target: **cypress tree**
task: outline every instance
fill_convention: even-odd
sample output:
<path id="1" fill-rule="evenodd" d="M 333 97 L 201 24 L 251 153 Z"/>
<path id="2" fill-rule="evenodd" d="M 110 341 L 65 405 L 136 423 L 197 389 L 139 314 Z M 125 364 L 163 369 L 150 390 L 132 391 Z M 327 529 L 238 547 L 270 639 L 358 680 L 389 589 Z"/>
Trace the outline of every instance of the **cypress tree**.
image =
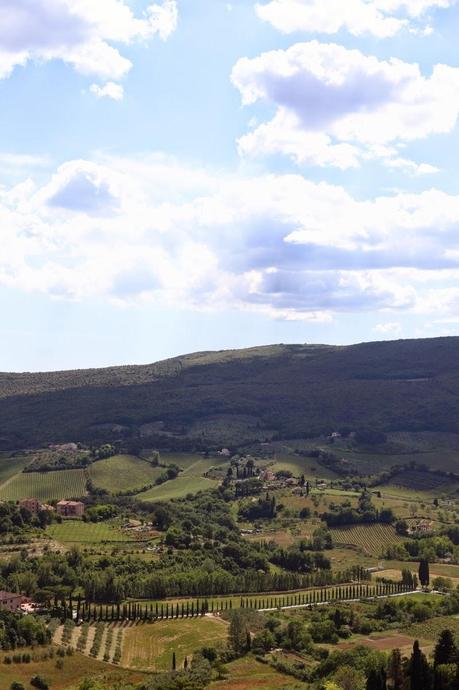
<path id="1" fill-rule="evenodd" d="M 456 663 L 458 650 L 451 630 L 445 629 L 441 633 L 434 651 L 434 666 L 436 667 L 440 665 Z"/>
<path id="2" fill-rule="evenodd" d="M 425 559 L 420 560 L 418 575 L 419 573 L 419 580 L 423 588 L 428 588 L 430 581 L 429 562 Z"/>
<path id="3" fill-rule="evenodd" d="M 410 690 L 431 690 L 432 686 L 430 668 L 425 655 L 423 653 L 420 648 L 418 639 L 413 644 L 413 652 L 411 656 L 409 667 L 410 677 Z"/>

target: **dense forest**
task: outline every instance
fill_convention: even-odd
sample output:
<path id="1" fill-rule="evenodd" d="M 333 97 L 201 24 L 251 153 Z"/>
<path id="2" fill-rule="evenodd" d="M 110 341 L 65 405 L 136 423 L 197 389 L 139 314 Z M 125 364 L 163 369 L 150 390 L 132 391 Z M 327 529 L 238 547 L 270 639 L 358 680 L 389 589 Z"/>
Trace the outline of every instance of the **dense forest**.
<path id="1" fill-rule="evenodd" d="M 459 399 L 456 393 L 459 379 L 458 338 L 434 339 L 372 343 L 341 347 L 301 345 L 282 345 L 227 352 L 203 353 L 181 357 L 153 365 L 37 374 L 0 374 L 0 448 L 14 448 L 75 439 L 88 442 L 137 437 L 146 438 L 151 446 L 178 450 L 217 446 L 236 438 L 238 442 L 282 438 L 297 438 L 325 433 L 338 429 L 368 429 L 379 434 L 393 430 L 459 432 Z"/>

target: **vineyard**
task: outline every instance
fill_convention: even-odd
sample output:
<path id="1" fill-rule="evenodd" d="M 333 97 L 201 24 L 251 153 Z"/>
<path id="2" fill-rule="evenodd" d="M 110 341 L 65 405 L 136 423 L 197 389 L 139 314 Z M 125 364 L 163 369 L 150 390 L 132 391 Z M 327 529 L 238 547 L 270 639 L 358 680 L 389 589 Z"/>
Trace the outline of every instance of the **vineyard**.
<path id="1" fill-rule="evenodd" d="M 86 494 L 86 480 L 83 470 L 65 470 L 61 471 L 42 473 L 26 473 L 20 472 L 9 479 L 0 486 L 0 500 L 10 500 L 15 501 L 27 497 L 33 497 L 43 501 L 58 500 L 68 498 L 75 498 L 80 497 Z"/>
<path id="2" fill-rule="evenodd" d="M 355 525 L 331 530 L 335 544 L 354 545 L 368 554 L 376 557 L 380 556 L 387 547 L 397 542 L 402 541 L 402 537 L 399 536 L 391 525 L 375 524 L 370 525 Z"/>
<path id="3" fill-rule="evenodd" d="M 217 458 L 203 458 L 202 456 L 186 454 L 162 454 L 161 458 L 163 462 L 170 464 L 176 464 L 183 469 L 177 478 L 155 487 L 149 491 L 139 495 L 139 500 L 166 500 L 174 498 L 184 497 L 189 493 L 195 493 L 201 490 L 211 489 L 217 485 L 217 481 L 206 478 L 204 474 L 209 471 L 212 467 L 225 462 L 225 459 Z"/>
<path id="4" fill-rule="evenodd" d="M 154 468 L 150 463 L 135 456 L 129 455 L 118 455 L 93 463 L 89 469 L 89 475 L 95 486 L 103 488 L 113 493 L 141 488 L 154 483 L 157 478 L 163 471 L 161 468 Z"/>
<path id="5" fill-rule="evenodd" d="M 430 472 L 415 470 L 407 470 L 401 472 L 393 477 L 389 483 L 384 487 L 389 488 L 393 487 L 411 490 L 417 492 L 436 491 L 437 493 L 450 488 L 451 481 L 446 477 Z"/>
<path id="6" fill-rule="evenodd" d="M 0 453 L 0 487 L 8 480 L 16 474 L 23 471 L 22 470 L 27 466 L 30 461 L 30 456 L 24 455 L 12 456 L 8 453 Z"/>
<path id="7" fill-rule="evenodd" d="M 446 617 L 441 617 L 433 618 L 421 623 L 412 624 L 407 630 L 409 630 L 409 634 L 418 638 L 430 640 L 437 640 L 442 631 L 448 628 L 454 633 L 459 641 L 459 616 L 450 616 Z"/>

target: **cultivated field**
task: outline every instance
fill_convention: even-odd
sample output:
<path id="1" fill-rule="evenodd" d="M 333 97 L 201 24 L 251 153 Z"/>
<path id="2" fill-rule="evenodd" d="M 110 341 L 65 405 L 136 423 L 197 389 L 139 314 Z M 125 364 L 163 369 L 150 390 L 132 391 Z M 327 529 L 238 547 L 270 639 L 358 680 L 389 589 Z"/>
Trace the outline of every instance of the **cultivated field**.
<path id="1" fill-rule="evenodd" d="M 388 489 L 394 487 L 416 492 L 425 492 L 434 491 L 438 494 L 444 491 L 448 492 L 451 488 L 451 481 L 447 478 L 432 473 L 415 470 L 406 470 L 393 477 L 389 483 L 383 486 Z"/>
<path id="2" fill-rule="evenodd" d="M 288 688 L 292 689 L 296 687 L 302 687 L 292 677 L 283 674 L 277 671 L 267 664 L 263 664 L 252 658 L 243 658 L 235 661 L 227 665 L 229 678 L 226 680 L 214 681 L 210 686 L 211 690 L 266 690 Z"/>
<path id="3" fill-rule="evenodd" d="M 190 493 L 196 493 L 201 490 L 209 489 L 217 486 L 219 482 L 207 478 L 203 475 L 213 467 L 226 462 L 226 459 L 213 457 L 207 458 L 198 455 L 184 454 L 161 454 L 162 462 L 169 464 L 176 464 L 184 470 L 176 479 L 155 487 L 150 490 L 139 495 L 139 500 L 163 500 L 182 497 Z"/>
<path id="4" fill-rule="evenodd" d="M 295 476 L 300 476 L 304 474 L 306 478 L 311 479 L 318 477 L 328 479 L 334 479 L 337 475 L 332 471 L 320 465 L 317 459 L 313 458 L 291 455 L 279 454 L 275 456 L 275 463 L 270 468 L 274 473 L 283 470 L 290 471 Z"/>
<path id="5" fill-rule="evenodd" d="M 7 453 L 0 453 L 0 487 L 9 479 L 24 469 L 31 461 L 31 456 L 20 456 L 14 457 Z"/>
<path id="6" fill-rule="evenodd" d="M 145 486 L 154 483 L 155 479 L 164 471 L 162 468 L 153 468 L 150 463 L 135 456 L 129 455 L 118 455 L 93 463 L 89 469 L 89 475 L 96 487 L 101 487 L 112 493 L 134 489 L 140 489 Z"/>
<path id="7" fill-rule="evenodd" d="M 67 498 L 81 497 L 86 494 L 86 482 L 83 470 L 65 470 L 45 473 L 24 473 L 20 472 L 9 479 L 0 486 L 0 500 L 10 500 L 14 501 L 26 497 L 33 497 L 44 501 L 57 500 Z"/>
<path id="8" fill-rule="evenodd" d="M 12 652 L 0 653 L 0 690 L 10 690 L 11 685 L 14 681 L 21 682 L 26 688 L 30 688 L 30 678 L 38 674 L 47 680 L 52 690 L 73 690 L 85 678 L 104 680 L 108 686 L 115 688 L 121 682 L 138 682 L 142 681 L 142 676 L 129 671 L 105 664 L 77 653 L 63 659 L 63 669 L 56 668 L 56 661 L 59 657 L 55 656 L 51 659 L 33 661 L 29 663 L 7 665 L 3 663 L 4 656 L 11 656 Z M 31 650 L 21 649 L 21 652 L 28 651 L 40 659 L 47 650 L 41 647 Z"/>
<path id="9" fill-rule="evenodd" d="M 87 523 L 75 520 L 68 520 L 58 524 L 53 524 L 46 528 L 46 533 L 55 540 L 63 544 L 74 543 L 92 543 L 97 544 L 103 542 L 122 542 L 129 541 L 129 536 L 121 530 L 107 523 Z"/>
<path id="10" fill-rule="evenodd" d="M 441 617 L 433 618 L 425 622 L 412 624 L 409 629 L 409 634 L 421 638 L 436 641 L 443 630 L 450 629 L 455 634 L 459 642 L 459 616 L 455 616 Z"/>
<path id="11" fill-rule="evenodd" d="M 373 524 L 375 525 L 357 525 L 331 530 L 335 544 L 354 545 L 369 554 L 377 557 L 383 553 L 386 547 L 394 543 L 402 541 L 402 539 L 391 525 Z"/>
<path id="12" fill-rule="evenodd" d="M 223 621 L 207 617 L 197 619 L 158 621 L 152 624 L 140 624 L 125 628 L 123 639 L 122 660 L 122 665 L 133 669 L 152 670 L 171 670 L 173 651 L 176 655 L 177 668 L 182 668 L 186 655 L 189 660 L 194 650 L 203 646 L 214 646 L 227 643 L 228 627 Z"/>

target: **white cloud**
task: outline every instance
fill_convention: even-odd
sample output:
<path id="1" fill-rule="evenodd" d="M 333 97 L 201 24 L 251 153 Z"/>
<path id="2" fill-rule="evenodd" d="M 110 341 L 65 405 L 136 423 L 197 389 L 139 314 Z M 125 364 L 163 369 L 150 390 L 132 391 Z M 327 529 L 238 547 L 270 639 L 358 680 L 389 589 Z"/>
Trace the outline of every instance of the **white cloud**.
<path id="1" fill-rule="evenodd" d="M 400 322 L 387 322 L 376 325 L 374 329 L 375 332 L 384 336 L 388 336 L 392 337 L 399 336 L 402 330 Z"/>
<path id="2" fill-rule="evenodd" d="M 387 334 L 402 313 L 425 314 L 434 319 L 459 316 L 459 198 L 434 189 L 420 194 L 397 194 L 359 202 L 339 186 L 313 183 L 299 175 L 270 175 L 243 177 L 189 168 L 158 154 L 130 159 L 104 158 L 66 162 L 42 185 L 29 180 L 7 189 L 0 187 L 0 227 L 2 246 L 0 257 L 0 285 L 32 292 L 42 292 L 61 299 L 100 298 L 123 304 L 151 300 L 166 305 L 202 309 L 236 308 L 258 311 L 277 318 L 318 322 L 332 319 L 335 314 L 363 312 L 382 315 L 378 332 Z"/>
<path id="3" fill-rule="evenodd" d="M 261 19 L 270 23 L 281 32 L 287 34 L 299 31 L 314 33 L 334 34 L 343 29 L 356 36 L 369 33 L 380 38 L 386 38 L 394 35 L 404 28 L 417 32 L 430 31 L 430 27 L 421 24 L 419 29 L 419 20 L 423 20 L 427 11 L 439 8 L 448 8 L 455 4 L 457 0 L 271 0 L 263 4 L 256 4 L 256 11 Z"/>
<path id="4" fill-rule="evenodd" d="M 113 44 L 128 44 L 157 35 L 165 41 L 176 28 L 178 12 L 175 0 L 162 0 L 161 4 L 152 4 L 147 7 L 141 18 L 137 18 L 124 0 L 35 0 L 2 0 L 0 7 L 0 78 L 8 77 L 16 66 L 25 65 L 30 59 L 40 61 L 61 60 L 73 66 L 77 71 L 107 79 L 120 79 L 128 73 L 132 65 Z"/>
<path id="5" fill-rule="evenodd" d="M 345 169 L 358 166 L 362 160 L 377 158 L 396 166 L 412 168 L 412 173 L 435 173 L 435 167 L 425 163 L 415 164 L 400 157 L 398 149 L 401 145 L 436 134 L 449 133 L 455 127 L 459 113 L 459 69 L 440 64 L 433 67 L 431 76 L 423 76 L 417 64 L 410 64 L 394 58 L 384 61 L 335 44 L 313 42 L 294 44 L 290 49 L 267 52 L 253 59 L 241 58 L 232 70 L 232 82 L 240 91 L 243 104 L 248 105 L 261 101 L 276 107 L 275 116 L 238 140 L 240 152 L 247 155 L 285 154 L 301 164 L 326 166 L 330 165 Z"/>
<path id="6" fill-rule="evenodd" d="M 124 91 L 123 86 L 114 82 L 108 82 L 102 87 L 96 84 L 91 84 L 90 91 L 99 98 L 107 97 L 117 101 L 121 101 L 124 96 Z"/>

